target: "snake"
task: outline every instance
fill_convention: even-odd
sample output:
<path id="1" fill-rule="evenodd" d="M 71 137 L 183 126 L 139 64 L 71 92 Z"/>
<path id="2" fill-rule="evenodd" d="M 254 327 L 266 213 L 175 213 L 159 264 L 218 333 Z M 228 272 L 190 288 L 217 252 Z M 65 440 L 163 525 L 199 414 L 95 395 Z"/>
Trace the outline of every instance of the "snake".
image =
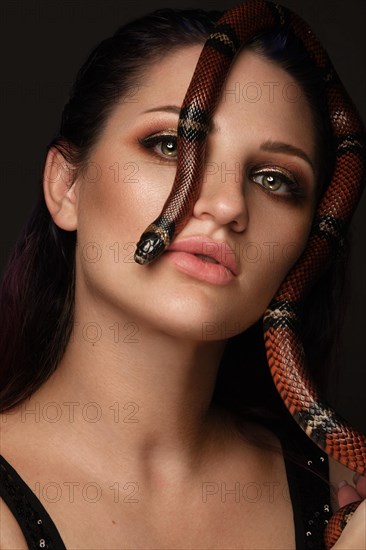
<path id="1" fill-rule="evenodd" d="M 299 16 L 283 6 L 264 0 L 248 0 L 225 11 L 219 19 L 205 42 L 183 101 L 178 120 L 177 153 L 177 169 L 171 191 L 159 215 L 143 232 L 137 244 L 134 259 L 138 264 L 148 264 L 160 256 L 191 218 L 194 205 L 200 193 L 206 145 L 211 120 L 229 70 L 242 46 L 255 37 L 268 31 L 283 28 L 293 33 L 302 44 L 323 78 L 330 125 L 335 145 L 335 160 L 333 172 L 328 185 L 317 205 L 306 248 L 287 274 L 263 315 L 264 342 L 268 365 L 276 388 L 292 417 L 312 441 L 331 457 L 351 470 L 362 475 L 366 474 L 366 436 L 358 431 L 339 415 L 320 394 L 307 368 L 305 354 L 299 333 L 299 304 L 321 273 L 328 268 L 344 240 L 344 236 L 363 191 L 366 179 L 366 132 L 360 117 L 331 62 L 327 53 L 307 23 Z M 324 543 L 328 550 L 336 543 L 343 530 L 362 500 L 340 508 L 330 519 L 324 531 Z"/>

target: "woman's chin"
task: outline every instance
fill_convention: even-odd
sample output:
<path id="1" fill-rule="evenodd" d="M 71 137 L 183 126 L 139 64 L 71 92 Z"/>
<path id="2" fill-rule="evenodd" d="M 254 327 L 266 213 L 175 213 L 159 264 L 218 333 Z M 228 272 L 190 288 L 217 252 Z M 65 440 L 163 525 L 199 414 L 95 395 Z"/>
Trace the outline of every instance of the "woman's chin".
<path id="1" fill-rule="evenodd" d="M 110 317 L 124 319 L 123 323 L 128 322 L 136 324 L 140 333 L 156 331 L 173 336 L 179 339 L 193 340 L 198 342 L 220 340 L 225 340 L 238 334 L 247 328 L 252 322 L 250 318 L 254 313 L 243 307 L 238 310 L 238 301 L 221 290 L 219 294 L 215 293 L 210 284 L 201 282 L 197 283 L 188 278 L 154 277 L 154 281 L 148 281 L 143 277 L 139 278 L 116 276 L 110 271 L 88 278 L 87 284 L 82 285 L 84 289 L 82 293 L 84 303 L 90 300 L 91 304 L 89 309 L 94 312 L 99 310 L 103 318 Z"/>

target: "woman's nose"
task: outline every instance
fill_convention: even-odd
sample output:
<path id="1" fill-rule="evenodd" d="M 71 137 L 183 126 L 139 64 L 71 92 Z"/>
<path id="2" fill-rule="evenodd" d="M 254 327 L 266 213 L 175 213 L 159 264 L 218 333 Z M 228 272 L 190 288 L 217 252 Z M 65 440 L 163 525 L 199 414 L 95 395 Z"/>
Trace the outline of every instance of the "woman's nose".
<path id="1" fill-rule="evenodd" d="M 229 225 L 232 230 L 240 232 L 246 229 L 248 222 L 248 209 L 244 194 L 244 178 L 242 166 L 239 162 L 231 161 L 233 162 L 207 162 L 204 170 L 199 198 L 195 204 L 193 211 L 193 216 L 202 219 L 208 219 L 212 218 L 216 224 L 222 226 Z"/>

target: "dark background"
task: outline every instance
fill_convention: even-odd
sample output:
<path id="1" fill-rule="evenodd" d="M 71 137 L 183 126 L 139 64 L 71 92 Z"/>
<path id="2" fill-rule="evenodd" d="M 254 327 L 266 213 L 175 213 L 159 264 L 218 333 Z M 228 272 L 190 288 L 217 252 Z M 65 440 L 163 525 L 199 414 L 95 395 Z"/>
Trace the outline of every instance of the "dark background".
<path id="1" fill-rule="evenodd" d="M 10 251 L 22 226 L 28 217 L 35 203 L 47 145 L 57 131 L 63 106 L 77 70 L 93 47 L 127 21 L 161 7 L 225 9 L 239 2 L 226 0 L 208 1 L 202 0 L 196 6 L 192 0 L 133 0 L 65 1 L 3 0 L 0 7 L 2 52 L 1 79 L 2 158 L 1 162 L 2 198 L 0 205 L 0 268 L 2 273 Z M 354 249 L 352 257 L 350 302 L 342 339 L 342 350 L 339 356 L 339 369 L 335 365 L 330 394 L 331 402 L 341 414 L 366 432 L 366 362 L 364 348 L 364 314 L 366 307 L 366 222 L 366 198 L 365 194 L 353 221 Z M 366 122 L 366 2 L 362 0 L 283 0 L 282 4 L 294 10 L 308 21 L 328 51 L 336 69 Z"/>

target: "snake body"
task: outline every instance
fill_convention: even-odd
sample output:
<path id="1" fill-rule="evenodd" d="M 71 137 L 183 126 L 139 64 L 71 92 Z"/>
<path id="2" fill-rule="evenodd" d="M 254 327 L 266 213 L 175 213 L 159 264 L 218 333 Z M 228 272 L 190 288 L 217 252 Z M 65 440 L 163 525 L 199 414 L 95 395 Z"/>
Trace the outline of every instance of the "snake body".
<path id="1" fill-rule="evenodd" d="M 337 461 L 361 475 L 366 473 L 366 437 L 348 424 L 323 400 L 307 372 L 303 347 L 299 335 L 298 306 L 316 279 L 327 267 L 342 242 L 343 236 L 360 198 L 366 180 L 366 139 L 364 127 L 347 93 L 343 87 L 325 51 L 307 24 L 299 17 L 288 9 L 264 0 L 249 0 L 224 12 L 204 46 L 182 105 L 178 125 L 178 148 L 177 171 L 171 192 L 158 218 L 146 228 L 137 245 L 135 261 L 142 264 L 149 263 L 159 256 L 190 219 L 200 191 L 206 143 L 211 119 L 221 93 L 225 79 L 238 51 L 249 40 L 263 32 L 285 26 L 299 38 L 325 80 L 329 116 L 337 147 L 335 166 L 332 178 L 318 205 L 307 247 L 285 279 L 268 307 L 263 318 L 264 338 L 268 362 L 275 385 L 289 411 L 298 424 L 317 445 Z M 340 509 L 330 520 L 325 531 L 326 548 L 331 548 L 359 503 L 354 503 Z"/>

